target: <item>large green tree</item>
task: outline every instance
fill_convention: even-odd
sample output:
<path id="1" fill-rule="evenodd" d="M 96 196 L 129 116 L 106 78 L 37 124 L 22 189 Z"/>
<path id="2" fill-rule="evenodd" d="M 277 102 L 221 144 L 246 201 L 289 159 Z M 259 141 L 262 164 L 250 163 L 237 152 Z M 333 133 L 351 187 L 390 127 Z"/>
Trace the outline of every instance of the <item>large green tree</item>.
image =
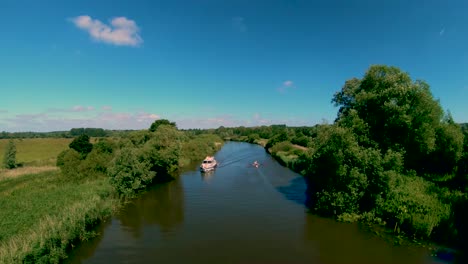
<path id="1" fill-rule="evenodd" d="M 341 91 L 337 92 L 332 99 L 335 105 L 340 107 L 336 121 L 339 125 L 351 128 L 356 135 L 360 143 L 366 146 L 377 147 L 383 151 L 392 150 L 405 152 L 405 161 L 408 168 L 430 173 L 443 171 L 433 169 L 437 167 L 444 167 L 444 172 L 449 172 L 461 157 L 463 138 L 461 130 L 444 118 L 444 113 L 438 100 L 434 99 L 429 86 L 425 81 L 412 81 L 409 75 L 398 68 L 381 65 L 375 65 L 370 67 L 362 79 L 354 78 L 346 82 Z M 438 162 L 442 164 L 433 164 Z"/>

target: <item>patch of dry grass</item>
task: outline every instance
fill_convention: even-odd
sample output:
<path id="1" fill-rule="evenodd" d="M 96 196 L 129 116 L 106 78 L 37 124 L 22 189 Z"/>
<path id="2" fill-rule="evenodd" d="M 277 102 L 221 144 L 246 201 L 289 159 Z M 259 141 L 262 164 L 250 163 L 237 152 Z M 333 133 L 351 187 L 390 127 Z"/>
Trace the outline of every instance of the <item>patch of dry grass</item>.
<path id="1" fill-rule="evenodd" d="M 36 174 L 48 171 L 53 171 L 58 170 L 58 167 L 54 166 L 41 166 L 39 167 L 21 167 L 14 169 L 9 170 L 5 169 L 0 169 L 0 180 L 11 178 L 15 178 L 23 175 L 32 174 Z"/>

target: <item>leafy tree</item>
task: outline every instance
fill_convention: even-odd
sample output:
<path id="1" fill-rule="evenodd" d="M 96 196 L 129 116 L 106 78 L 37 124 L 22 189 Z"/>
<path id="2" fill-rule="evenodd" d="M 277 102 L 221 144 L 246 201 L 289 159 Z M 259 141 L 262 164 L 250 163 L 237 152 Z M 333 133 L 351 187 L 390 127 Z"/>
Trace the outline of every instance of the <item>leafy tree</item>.
<path id="1" fill-rule="evenodd" d="M 309 194 L 316 199 L 316 208 L 323 214 L 333 214 L 337 216 L 344 213 L 358 213 L 362 210 L 367 210 L 372 207 L 380 197 L 380 193 L 384 192 L 386 188 L 385 180 L 382 174 L 382 156 L 378 150 L 361 147 L 354 136 L 348 129 L 337 126 L 329 126 L 320 130 L 316 139 L 314 139 L 314 146 L 311 151 L 309 163 L 304 172 L 309 182 Z"/>
<path id="2" fill-rule="evenodd" d="M 166 177 L 169 173 L 173 171 L 177 168 L 182 146 L 180 142 L 182 135 L 179 131 L 171 125 L 163 125 L 158 127 L 154 134 L 154 137 L 147 142 L 143 147 L 143 151 L 145 159 L 149 161 L 151 165 L 151 170 L 156 172 L 160 177 Z"/>
<path id="3" fill-rule="evenodd" d="M 165 119 L 159 119 L 155 121 L 154 121 L 151 125 L 149 129 L 151 132 L 155 132 L 160 125 L 168 125 L 174 127 L 176 127 L 176 123 L 174 122 L 170 122 L 169 120 Z"/>
<path id="4" fill-rule="evenodd" d="M 7 146 L 6 147 L 4 155 L 3 164 L 5 168 L 10 169 L 15 168 L 16 166 L 16 147 L 14 141 L 10 139 Z"/>
<path id="5" fill-rule="evenodd" d="M 82 134 L 73 140 L 69 145 L 70 148 L 73 149 L 82 155 L 83 159 L 89 153 L 90 153 L 93 147 L 92 143 L 90 143 L 90 139 L 88 135 L 84 134 Z"/>
<path id="6" fill-rule="evenodd" d="M 281 142 L 289 140 L 288 139 L 288 135 L 285 129 L 282 129 L 277 131 L 282 131 L 280 132 L 268 140 L 267 145 L 266 143 L 265 149 L 269 149 L 270 148 L 276 144 Z"/>
<path id="7" fill-rule="evenodd" d="M 125 196 L 131 196 L 136 192 L 145 188 L 151 183 L 157 172 L 151 171 L 151 165 L 150 161 L 146 159 L 139 149 L 126 147 L 120 150 L 110 164 L 107 170 L 107 173 L 111 180 L 111 182 L 119 193 Z"/>
<path id="8" fill-rule="evenodd" d="M 370 67 L 362 79 L 355 78 L 347 81 L 341 91 L 336 93 L 332 101 L 335 105 L 340 107 L 336 121 L 339 125 L 351 128 L 356 135 L 360 143 L 370 147 L 378 147 L 383 151 L 390 149 L 405 152 L 405 161 L 408 168 L 427 172 L 428 164 L 433 161 L 429 156 L 438 149 L 437 143 L 450 145 L 451 154 L 443 153 L 451 161 L 443 160 L 447 164 L 455 164 L 459 158 L 460 132 L 448 127 L 442 127 L 443 111 L 438 101 L 433 98 L 428 84 L 423 81 L 412 81 L 408 74 L 395 67 L 376 65 Z M 452 138 L 447 142 L 442 137 L 448 136 Z"/>

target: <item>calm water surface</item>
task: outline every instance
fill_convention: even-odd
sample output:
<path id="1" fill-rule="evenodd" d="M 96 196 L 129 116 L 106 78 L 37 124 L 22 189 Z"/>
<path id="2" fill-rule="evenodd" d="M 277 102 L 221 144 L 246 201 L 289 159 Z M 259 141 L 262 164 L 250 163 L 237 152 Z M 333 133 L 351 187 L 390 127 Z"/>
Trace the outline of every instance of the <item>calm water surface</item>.
<path id="1" fill-rule="evenodd" d="M 181 174 L 177 180 L 155 187 L 124 208 L 120 214 L 98 228 L 101 235 L 92 240 L 82 244 L 72 252 L 68 262 L 73 263 L 315 263 L 320 264 L 341 263 L 443 263 L 429 258 L 427 250 L 417 247 L 397 246 L 354 224 L 340 223 L 330 219 L 321 218 L 310 214 L 304 205 L 306 185 L 301 176 L 283 167 L 274 160 L 259 146 L 245 143 L 229 142 L 216 155 L 216 159 L 222 164 L 214 172 L 206 174 L 199 173 L 195 164 L 193 170 Z M 262 164 L 258 169 L 248 165 L 257 160 Z"/>

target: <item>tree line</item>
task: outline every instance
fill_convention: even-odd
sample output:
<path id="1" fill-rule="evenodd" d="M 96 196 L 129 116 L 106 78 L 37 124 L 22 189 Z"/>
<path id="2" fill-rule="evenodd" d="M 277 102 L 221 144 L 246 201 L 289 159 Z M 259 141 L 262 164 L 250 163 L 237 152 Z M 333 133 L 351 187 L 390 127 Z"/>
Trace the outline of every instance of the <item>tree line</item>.
<path id="1" fill-rule="evenodd" d="M 320 124 L 313 127 L 289 127 L 282 125 L 209 129 L 204 132 L 219 135 L 228 140 L 237 140 L 261 144 L 281 162 L 304 176 L 308 184 L 308 206 L 318 214 L 335 218 L 344 221 L 363 221 L 385 225 L 398 235 L 402 235 L 415 239 L 428 239 L 448 245 L 466 245 L 468 234 L 465 224 L 468 219 L 466 210 L 468 187 L 468 124 L 456 124 L 450 113 L 443 110 L 438 100 L 434 98 L 427 83 L 420 80 L 413 81 L 407 73 L 395 67 L 376 65 L 370 67 L 362 78 L 354 78 L 346 81 L 342 89 L 334 94 L 331 102 L 340 109 L 333 124 Z"/>
<path id="2" fill-rule="evenodd" d="M 133 196 L 137 193 L 144 190 L 153 183 L 163 182 L 173 179 L 172 175 L 177 169 L 202 159 L 206 156 L 214 154 L 222 144 L 222 139 L 215 135 L 192 135 L 178 130 L 176 124 L 164 119 L 155 121 L 148 130 L 143 130 L 126 133 L 117 138 L 101 138 L 94 144 L 90 142 L 90 137 L 86 134 L 79 135 L 71 142 L 68 149 L 60 153 L 57 159 L 57 165 L 66 179 L 80 181 L 100 177 L 108 177 L 118 194 L 125 197 Z"/>

